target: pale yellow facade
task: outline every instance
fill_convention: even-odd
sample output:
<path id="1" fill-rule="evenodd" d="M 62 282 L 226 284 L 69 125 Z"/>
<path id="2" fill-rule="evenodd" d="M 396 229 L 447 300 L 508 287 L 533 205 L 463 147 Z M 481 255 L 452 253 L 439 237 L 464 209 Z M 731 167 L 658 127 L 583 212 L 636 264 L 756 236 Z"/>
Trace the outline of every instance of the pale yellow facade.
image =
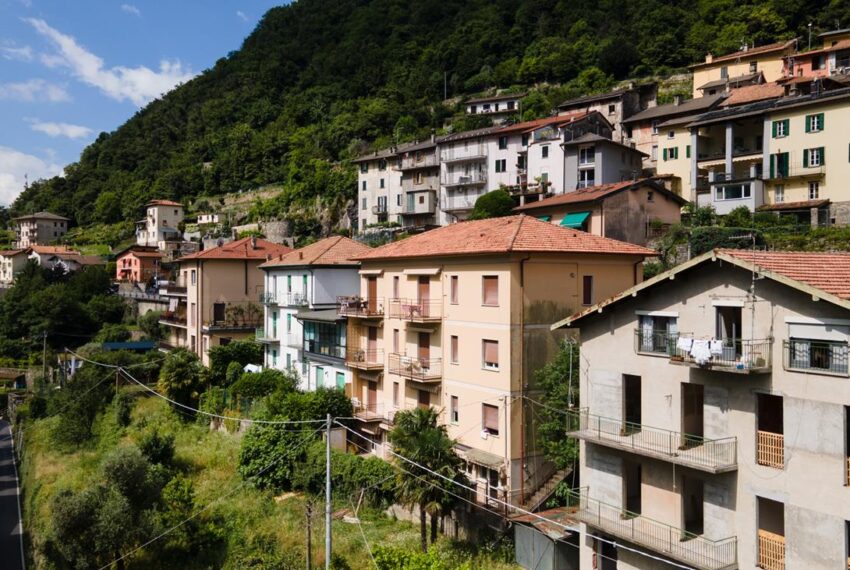
<path id="1" fill-rule="evenodd" d="M 657 137 L 658 155 L 656 171 L 660 175 L 671 175 L 676 177 L 680 183 L 682 197 L 690 201 L 695 201 L 694 187 L 691 170 L 692 159 L 690 130 L 686 127 L 687 123 L 683 122 L 675 125 L 660 127 Z"/>
<path id="2" fill-rule="evenodd" d="M 706 62 L 692 66 L 693 82 L 693 98 L 711 94 L 698 88 L 708 83 L 727 78 L 732 79 L 742 76 L 760 72 L 763 74 L 765 82 L 773 82 L 783 77 L 783 61 L 782 56 L 792 51 L 790 47 L 786 50 L 779 50 L 766 53 L 757 53 L 737 52 L 735 57 L 724 56 L 716 59 L 707 56 Z M 725 89 L 720 87 L 717 92 L 721 92 Z"/>

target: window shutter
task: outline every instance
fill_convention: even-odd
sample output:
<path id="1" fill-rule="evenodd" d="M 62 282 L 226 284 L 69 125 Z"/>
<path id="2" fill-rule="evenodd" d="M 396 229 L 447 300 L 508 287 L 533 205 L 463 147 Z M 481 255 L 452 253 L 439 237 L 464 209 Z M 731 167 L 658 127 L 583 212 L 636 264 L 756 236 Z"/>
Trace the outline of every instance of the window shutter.
<path id="1" fill-rule="evenodd" d="M 809 166 L 809 151 L 808 149 L 804 149 L 803 154 L 803 166 L 804 168 Z"/>
<path id="2" fill-rule="evenodd" d="M 790 119 L 786 119 L 783 121 L 784 127 L 784 136 L 789 136 L 790 134 Z"/>
<path id="3" fill-rule="evenodd" d="M 820 164 L 821 166 L 825 166 L 825 147 L 819 147 L 820 160 Z"/>
<path id="4" fill-rule="evenodd" d="M 499 361 L 498 354 L 498 341 L 488 340 L 484 340 L 483 343 L 484 361 L 485 363 L 498 365 Z"/>
<path id="5" fill-rule="evenodd" d="M 691 156 L 691 147 L 690 145 L 686 145 L 686 158 L 690 158 Z"/>
<path id="6" fill-rule="evenodd" d="M 498 305 L 498 276 L 485 276 L 482 278 L 483 288 L 483 305 Z"/>
<path id="7" fill-rule="evenodd" d="M 776 156 L 773 154 L 771 154 L 770 157 L 769 172 L 770 170 L 770 178 L 775 178 L 775 170 Z"/>
<path id="8" fill-rule="evenodd" d="M 777 121 L 773 121 L 772 124 L 772 137 L 775 138 L 777 137 Z"/>
<path id="9" fill-rule="evenodd" d="M 812 123 L 812 120 L 813 116 L 808 114 L 805 118 L 805 131 L 806 133 L 810 133 L 812 129 L 811 127 Z"/>
<path id="10" fill-rule="evenodd" d="M 820 129 L 823 130 L 825 129 L 824 113 L 820 113 L 818 114 L 819 120 Z"/>
<path id="11" fill-rule="evenodd" d="M 458 336 L 452 335 L 450 341 L 451 361 L 455 363 L 458 362 L 458 356 L 459 352 L 458 347 Z"/>
<path id="12" fill-rule="evenodd" d="M 493 434 L 498 434 L 498 407 L 493 405 L 483 404 L 482 407 L 482 418 L 483 428 Z"/>

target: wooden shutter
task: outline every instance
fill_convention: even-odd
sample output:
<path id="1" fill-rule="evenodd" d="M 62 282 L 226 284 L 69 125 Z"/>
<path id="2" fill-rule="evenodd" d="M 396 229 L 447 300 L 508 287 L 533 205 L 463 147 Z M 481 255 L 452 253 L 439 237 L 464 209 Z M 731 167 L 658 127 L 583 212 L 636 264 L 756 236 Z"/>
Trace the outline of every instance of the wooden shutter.
<path id="1" fill-rule="evenodd" d="M 777 128 L 778 123 L 777 121 L 773 121 L 772 124 L 772 137 L 775 138 L 777 137 Z"/>
<path id="2" fill-rule="evenodd" d="M 772 153 L 769 158 L 770 158 L 769 167 L 769 172 L 770 178 L 775 178 L 776 164 L 776 156 Z"/>
<path id="3" fill-rule="evenodd" d="M 483 429 L 487 430 L 491 435 L 499 435 L 499 411 L 497 406 L 486 404 L 482 404 L 482 424 Z"/>
<path id="4" fill-rule="evenodd" d="M 483 355 L 484 363 L 486 364 L 498 366 L 499 362 L 498 351 L 498 341 L 490 340 L 483 340 Z"/>
<path id="5" fill-rule="evenodd" d="M 807 115 L 805 118 L 805 131 L 806 133 L 810 133 L 812 129 L 811 127 L 813 115 Z"/>
<path id="6" fill-rule="evenodd" d="M 820 160 L 820 164 L 821 166 L 825 166 L 825 147 L 819 147 Z"/>
<path id="7" fill-rule="evenodd" d="M 809 166 L 809 150 L 804 148 L 803 153 L 803 166 L 804 168 Z"/>
<path id="8" fill-rule="evenodd" d="M 668 157 L 668 150 L 669 149 L 665 148 L 662 150 L 663 160 L 666 161 L 667 161 Z"/>
<path id="9" fill-rule="evenodd" d="M 485 305 L 498 306 L 498 276 L 485 276 L 482 278 L 483 296 L 483 304 Z"/>
<path id="10" fill-rule="evenodd" d="M 691 158 L 691 147 L 690 145 L 686 145 L 686 158 Z"/>
<path id="11" fill-rule="evenodd" d="M 458 349 L 459 341 L 458 336 L 452 335 L 450 339 L 451 362 L 456 363 L 458 362 L 458 354 L 459 350 Z"/>
<path id="12" fill-rule="evenodd" d="M 824 113 L 820 113 L 817 115 L 819 119 L 819 124 L 820 130 L 825 130 L 825 126 Z"/>
<path id="13" fill-rule="evenodd" d="M 450 276 L 450 300 L 452 304 L 458 304 L 458 276 Z"/>
<path id="14" fill-rule="evenodd" d="M 785 136 L 789 136 L 790 134 L 790 119 L 786 119 L 782 121 L 784 126 L 784 131 L 783 135 Z"/>

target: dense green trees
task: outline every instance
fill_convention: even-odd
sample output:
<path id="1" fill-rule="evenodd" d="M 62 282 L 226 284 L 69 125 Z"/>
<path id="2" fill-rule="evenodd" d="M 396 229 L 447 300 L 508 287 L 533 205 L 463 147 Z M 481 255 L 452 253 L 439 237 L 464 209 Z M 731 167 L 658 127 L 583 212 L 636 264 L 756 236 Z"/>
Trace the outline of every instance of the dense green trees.
<path id="1" fill-rule="evenodd" d="M 514 202 L 507 190 L 500 189 L 485 194 L 479 197 L 476 201 L 472 211 L 468 217 L 469 220 L 478 220 L 496 217 L 510 216 L 514 207 Z"/>

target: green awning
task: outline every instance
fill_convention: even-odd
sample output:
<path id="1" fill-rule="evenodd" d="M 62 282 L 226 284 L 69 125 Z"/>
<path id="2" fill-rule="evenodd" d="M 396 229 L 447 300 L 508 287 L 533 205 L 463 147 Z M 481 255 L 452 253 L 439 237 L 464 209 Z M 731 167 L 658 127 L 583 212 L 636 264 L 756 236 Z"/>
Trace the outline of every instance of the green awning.
<path id="1" fill-rule="evenodd" d="M 545 222 L 550 222 L 551 220 L 551 215 L 541 215 L 543 216 L 538 216 L 537 219 L 538 219 Z"/>
<path id="2" fill-rule="evenodd" d="M 564 218 L 561 220 L 560 225 L 566 227 L 574 229 L 582 229 L 591 213 L 589 212 L 575 212 L 566 214 Z"/>

